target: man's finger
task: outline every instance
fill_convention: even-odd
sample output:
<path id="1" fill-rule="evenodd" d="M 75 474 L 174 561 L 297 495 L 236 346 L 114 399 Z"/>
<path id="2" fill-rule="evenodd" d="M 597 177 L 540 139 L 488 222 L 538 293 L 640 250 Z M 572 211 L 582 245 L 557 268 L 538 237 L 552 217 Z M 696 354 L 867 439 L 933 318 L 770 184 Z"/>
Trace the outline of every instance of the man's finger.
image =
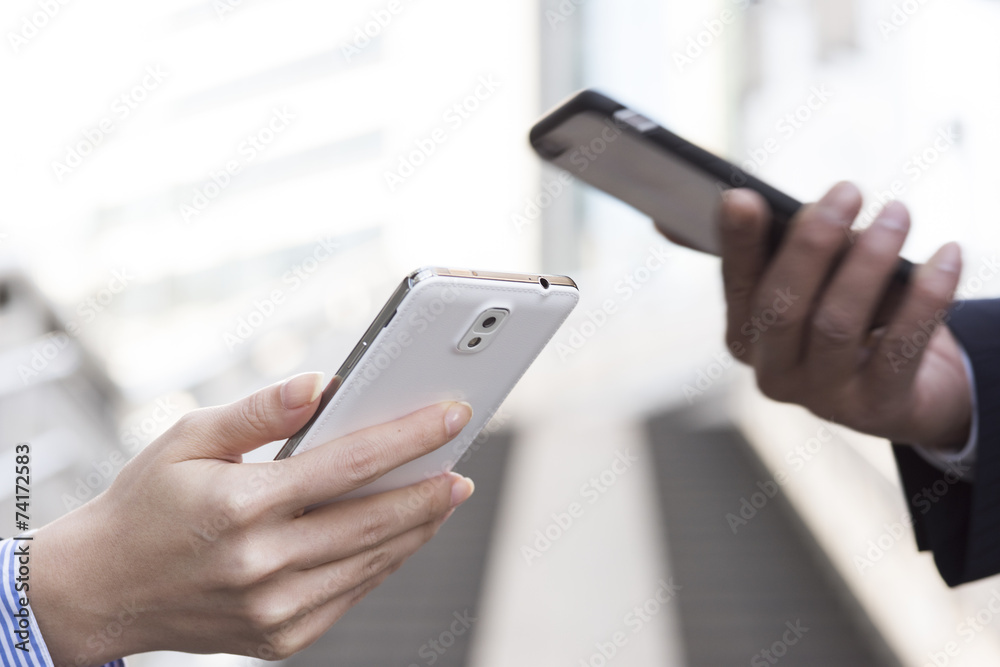
<path id="1" fill-rule="evenodd" d="M 813 308 L 830 273 L 848 242 L 847 232 L 861 208 L 861 194 L 853 184 L 842 182 L 835 186 L 817 203 L 806 207 L 794 218 L 776 255 L 769 265 L 760 283 L 752 309 L 753 326 L 760 338 L 754 353 L 754 363 L 761 385 L 780 383 L 798 366 L 804 352 L 805 333 Z"/>
<path id="2" fill-rule="evenodd" d="M 365 429 L 283 460 L 265 464 L 271 466 L 281 466 L 279 473 L 274 475 L 274 496 L 277 504 L 290 511 L 330 500 L 372 482 L 393 469 L 439 448 L 457 436 L 472 417 L 472 407 L 463 402 L 445 402 L 425 408 L 397 420 Z"/>
<path id="3" fill-rule="evenodd" d="M 750 308 L 754 293 L 766 266 L 768 258 L 768 235 L 771 212 L 765 200 L 758 194 L 750 190 L 731 190 L 725 196 L 720 215 L 720 234 L 724 288 L 727 305 L 727 345 L 736 357 L 746 360 L 746 353 L 749 349 L 748 342 L 741 330 L 750 317 Z"/>
<path id="4" fill-rule="evenodd" d="M 894 201 L 884 209 L 872 225 L 860 237 L 838 268 L 812 317 L 805 358 L 807 380 L 817 386 L 839 387 L 855 375 L 861 363 L 861 350 L 869 338 L 876 311 L 899 262 L 899 253 L 906 239 L 910 222 L 909 214 L 905 206 Z"/>
<path id="5" fill-rule="evenodd" d="M 870 376 L 874 386 L 886 395 L 905 395 L 910 389 L 924 353 L 936 329 L 945 323 L 950 305 L 960 278 L 962 262 L 960 248 L 956 243 L 950 243 L 941 248 L 927 263 L 917 268 L 910 285 L 893 321 L 889 324 L 877 350 L 873 355 L 865 372 Z"/>

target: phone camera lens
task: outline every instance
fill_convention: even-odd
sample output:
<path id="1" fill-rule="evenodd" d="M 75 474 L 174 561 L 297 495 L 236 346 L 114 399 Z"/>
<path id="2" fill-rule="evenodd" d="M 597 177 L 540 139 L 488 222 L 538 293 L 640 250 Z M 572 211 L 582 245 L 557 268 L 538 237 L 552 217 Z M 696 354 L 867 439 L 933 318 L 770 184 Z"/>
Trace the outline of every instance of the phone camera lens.
<path id="1" fill-rule="evenodd" d="M 545 278 L 541 278 L 540 277 L 539 282 L 543 289 L 548 289 L 550 285 L 549 281 Z"/>
<path id="2" fill-rule="evenodd" d="M 478 346 L 482 341 L 483 340 L 479 337 L 475 337 L 469 341 L 468 346 L 469 348 L 473 348 Z"/>
<path id="3" fill-rule="evenodd" d="M 481 325 L 485 328 L 490 328 L 497 323 L 497 318 L 492 316 L 485 319 Z"/>

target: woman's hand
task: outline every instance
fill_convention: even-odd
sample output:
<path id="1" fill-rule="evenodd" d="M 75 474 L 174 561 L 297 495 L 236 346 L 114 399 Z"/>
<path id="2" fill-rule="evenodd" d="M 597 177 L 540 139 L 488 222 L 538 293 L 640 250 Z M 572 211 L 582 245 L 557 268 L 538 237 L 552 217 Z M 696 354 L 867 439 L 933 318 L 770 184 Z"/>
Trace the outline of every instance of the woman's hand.
<path id="1" fill-rule="evenodd" d="M 471 407 L 462 403 L 441 403 L 390 423 L 364 430 L 281 461 L 242 464 L 242 454 L 298 432 L 316 410 L 322 385 L 321 374 L 303 374 L 233 404 L 190 412 L 131 461 L 104 494 L 39 531 L 33 544 L 30 601 L 55 665 L 97 665 L 126 655 L 153 650 L 252 655 L 268 659 L 287 657 L 310 644 L 432 537 L 454 508 L 472 495 L 472 481 L 455 474 L 442 475 L 404 489 L 326 505 L 303 515 L 304 508 L 356 489 L 404 463 L 446 444 L 471 418 Z"/>

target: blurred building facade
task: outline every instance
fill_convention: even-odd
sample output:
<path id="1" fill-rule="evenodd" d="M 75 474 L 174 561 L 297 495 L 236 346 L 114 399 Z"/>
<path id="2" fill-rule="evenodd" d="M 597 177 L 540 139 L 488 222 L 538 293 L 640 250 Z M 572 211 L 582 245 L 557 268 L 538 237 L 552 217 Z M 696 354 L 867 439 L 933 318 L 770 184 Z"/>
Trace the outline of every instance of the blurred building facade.
<path id="1" fill-rule="evenodd" d="M 172 0 L 149 6 L 116 0 L 65 6 L 32 32 L 38 5 L 16 0 L 3 12 L 10 30 L 0 81 L 20 97 L 2 112 L 10 132 L 0 169 L 8 191 L 0 218 L 0 338 L 0 461 L 13 456 L 13 443 L 31 440 L 37 453 L 36 526 L 102 490 L 119 467 L 188 408 L 228 401 L 300 369 L 335 370 L 400 277 L 421 264 L 571 273 L 585 296 L 570 331 L 615 290 L 616 282 L 662 243 L 639 214 L 577 185 L 549 200 L 540 197 L 556 174 L 540 165 L 527 147 L 526 132 L 540 113 L 577 88 L 595 86 L 806 201 L 838 179 L 856 179 L 874 203 L 890 194 L 911 204 L 916 223 L 905 253 L 918 262 L 949 239 L 963 242 L 968 272 L 960 295 L 975 298 L 1000 294 L 992 251 L 1000 239 L 987 198 L 996 175 L 998 88 L 983 77 L 999 65 L 1000 7 L 986 0 L 957 0 L 948 4 L 882 0 L 714 0 L 698 3 L 650 0 L 517 0 L 499 5 L 442 0 L 321 3 L 314 0 Z M 569 361 L 549 352 L 514 396 L 511 411 L 538 425 L 531 399 L 550 387 L 563 388 L 584 406 L 588 378 L 610 378 L 628 417 L 688 404 L 684 390 L 720 363 L 725 371 L 715 387 L 732 393 L 734 414 L 764 462 L 774 467 L 822 425 L 764 401 L 734 365 L 719 362 L 723 316 L 716 261 L 673 248 L 670 263 L 627 308 Z M 962 617 L 982 606 L 990 584 L 947 592 L 906 537 L 875 573 L 858 572 L 854 560 L 904 511 L 885 443 L 861 441 L 827 455 L 788 489 L 791 499 L 845 581 L 905 664 L 917 664 L 951 640 Z M 1000 651 L 990 635 L 979 635 L 951 664 L 988 664 Z M 676 655 L 655 646 L 645 655 Z"/>

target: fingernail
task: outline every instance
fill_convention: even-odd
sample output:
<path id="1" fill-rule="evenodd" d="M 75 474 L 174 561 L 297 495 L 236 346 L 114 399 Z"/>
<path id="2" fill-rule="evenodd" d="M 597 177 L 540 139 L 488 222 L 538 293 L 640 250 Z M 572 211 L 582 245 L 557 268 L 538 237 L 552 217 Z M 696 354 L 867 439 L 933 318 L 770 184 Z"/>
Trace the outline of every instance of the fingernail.
<path id="1" fill-rule="evenodd" d="M 284 408 L 290 410 L 300 408 L 309 404 L 316 400 L 322 392 L 324 376 L 323 372 L 309 372 L 292 377 L 283 384 L 280 390 L 281 403 Z"/>
<path id="2" fill-rule="evenodd" d="M 946 245 L 939 250 L 934 260 L 935 267 L 939 270 L 950 273 L 959 273 L 961 265 L 961 251 L 960 247 L 957 243 L 953 242 Z"/>
<path id="3" fill-rule="evenodd" d="M 896 200 L 887 204 L 876 220 L 875 224 L 887 229 L 897 231 L 903 231 L 909 227 L 909 216 L 904 205 Z"/>
<path id="4" fill-rule="evenodd" d="M 471 405 L 465 402 L 453 402 L 449 408 L 445 416 L 445 421 L 446 431 L 449 437 L 454 437 L 464 428 L 471 418 L 473 411 Z"/>
<path id="5" fill-rule="evenodd" d="M 858 190 L 853 184 L 846 182 L 841 182 L 835 186 L 820 200 L 819 205 L 826 208 L 834 213 L 835 222 L 839 224 L 844 222 L 844 218 L 846 218 L 856 204 L 858 197 Z"/>
<path id="6" fill-rule="evenodd" d="M 723 192 L 723 200 L 725 207 L 722 213 L 722 224 L 724 228 L 736 231 L 741 230 L 750 226 L 751 216 L 747 215 L 747 211 L 754 203 L 750 194 L 743 190 L 736 189 Z"/>
<path id="7" fill-rule="evenodd" d="M 463 476 L 457 475 L 457 479 L 453 481 L 451 489 L 451 507 L 454 508 L 465 502 L 474 493 L 474 484 L 472 480 Z"/>

